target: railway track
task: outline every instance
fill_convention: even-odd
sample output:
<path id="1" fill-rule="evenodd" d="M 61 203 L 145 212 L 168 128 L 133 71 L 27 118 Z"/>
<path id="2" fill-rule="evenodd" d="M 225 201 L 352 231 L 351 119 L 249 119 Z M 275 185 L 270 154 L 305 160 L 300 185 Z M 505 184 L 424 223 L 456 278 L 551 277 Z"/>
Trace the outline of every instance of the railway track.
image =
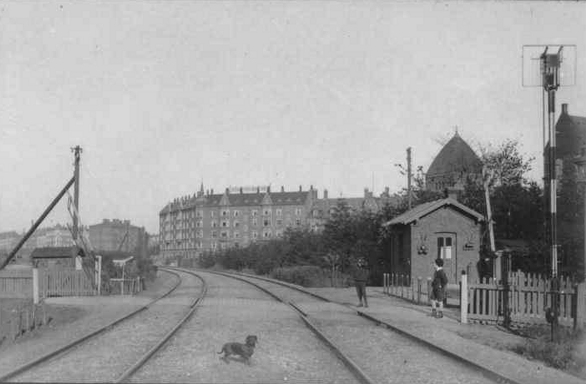
<path id="1" fill-rule="evenodd" d="M 455 382 L 470 383 L 517 383 L 494 372 L 446 353 L 422 339 L 414 340 L 412 336 L 399 331 L 363 312 L 344 304 L 334 303 L 326 298 L 290 284 L 256 276 L 218 272 L 212 272 L 252 284 L 281 302 L 287 304 L 298 313 L 303 322 L 328 346 L 361 383 L 396 382 L 418 382 L 451 383 Z M 396 354 L 383 348 L 382 353 L 388 357 L 386 371 L 391 372 L 402 371 L 398 376 L 380 374 L 380 364 L 367 361 L 374 355 L 366 348 L 356 348 L 360 343 L 360 332 L 350 332 L 355 339 L 344 339 L 343 331 L 354 328 L 343 324 L 355 323 L 357 314 L 362 322 L 362 333 L 371 333 L 380 340 L 384 338 L 392 345 L 398 348 L 402 353 Z M 403 359 L 405 355 L 425 357 L 424 361 L 418 361 L 417 364 L 425 368 L 420 373 L 420 380 L 413 376 L 413 370 L 404 367 L 413 363 L 412 359 Z M 439 371 L 445 370 L 448 375 L 433 377 L 429 377 L 429 371 L 433 371 L 436 366 Z M 339 311 L 334 307 L 342 307 L 346 311 Z"/>
<path id="2" fill-rule="evenodd" d="M 183 325 L 192 315 L 207 293 L 206 281 L 193 271 L 176 271 L 161 267 L 160 269 L 179 277 L 178 282 L 162 295 L 136 310 L 121 318 L 44 355 L 18 367 L 0 378 L 0 382 L 41 381 L 64 382 L 96 381 L 103 382 L 122 382 L 127 380 L 155 354 Z M 198 295 L 193 297 L 193 290 L 197 285 L 195 279 L 200 281 L 200 290 Z M 145 338 L 145 329 L 158 331 Z M 188 282 L 186 276 L 195 277 Z M 174 321 L 172 328 L 168 325 L 170 321 Z M 119 348 L 122 343 L 125 347 Z"/>

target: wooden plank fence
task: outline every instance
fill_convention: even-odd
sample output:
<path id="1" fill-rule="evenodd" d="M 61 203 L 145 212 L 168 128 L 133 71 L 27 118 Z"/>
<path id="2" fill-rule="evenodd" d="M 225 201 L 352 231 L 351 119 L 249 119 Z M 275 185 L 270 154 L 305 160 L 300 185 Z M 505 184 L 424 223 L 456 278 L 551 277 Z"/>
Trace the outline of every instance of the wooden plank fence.
<path id="1" fill-rule="evenodd" d="M 551 289 L 551 280 L 547 277 L 534 274 L 526 274 L 522 272 L 508 273 L 508 279 L 497 282 L 493 279 L 485 279 L 479 282 L 468 284 L 468 319 L 473 322 L 503 322 L 507 313 L 511 322 L 522 323 L 547 324 L 546 315 L 546 309 L 552 307 L 553 293 Z M 566 277 L 559 279 L 559 314 L 558 321 L 560 325 L 573 326 L 576 319 L 576 287 L 570 279 Z"/>
<path id="2" fill-rule="evenodd" d="M 553 295 L 551 288 L 551 281 L 549 277 L 535 274 L 526 274 L 522 272 L 512 272 L 507 275 L 507 279 L 498 282 L 493 279 L 486 279 L 476 282 L 466 282 L 466 306 L 464 316 L 469 322 L 490 323 L 504 323 L 506 319 L 512 323 L 547 324 L 546 309 L 552 307 Z M 559 287 L 558 294 L 559 310 L 558 323 L 565 326 L 586 327 L 586 282 L 579 285 L 574 283 L 567 277 L 559 278 Z M 383 292 L 388 295 L 397 296 L 417 304 L 426 305 L 430 303 L 429 296 L 431 292 L 431 278 L 413 278 L 408 275 L 400 274 L 383 274 Z M 507 312 L 509 317 L 505 319 Z"/>
<path id="3" fill-rule="evenodd" d="M 39 283 L 40 297 L 78 296 L 89 296 L 96 295 L 98 291 L 93 288 L 92 283 L 87 277 L 83 270 L 56 268 L 49 268 L 47 269 L 39 269 Z"/>
<path id="4" fill-rule="evenodd" d="M 4 270 L 0 271 L 0 298 L 33 298 L 32 269 L 24 269 L 22 270 Z"/>

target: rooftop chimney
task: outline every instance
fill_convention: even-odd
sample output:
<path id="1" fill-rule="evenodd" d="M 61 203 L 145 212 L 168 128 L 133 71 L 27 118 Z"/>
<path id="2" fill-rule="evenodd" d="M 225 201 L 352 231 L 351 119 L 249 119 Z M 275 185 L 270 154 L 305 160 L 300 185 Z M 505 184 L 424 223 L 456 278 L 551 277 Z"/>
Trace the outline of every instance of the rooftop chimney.
<path id="1" fill-rule="evenodd" d="M 562 103 L 562 114 L 568 114 L 568 104 L 566 103 Z"/>

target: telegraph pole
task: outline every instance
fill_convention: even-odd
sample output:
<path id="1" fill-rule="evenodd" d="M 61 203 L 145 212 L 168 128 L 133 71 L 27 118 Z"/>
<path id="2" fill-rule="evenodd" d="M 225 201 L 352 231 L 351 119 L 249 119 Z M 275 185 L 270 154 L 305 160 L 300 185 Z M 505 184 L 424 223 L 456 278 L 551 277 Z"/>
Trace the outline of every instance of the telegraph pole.
<path id="1" fill-rule="evenodd" d="M 79 195 L 80 173 L 80 156 L 83 149 L 78 145 L 71 149 L 74 154 L 74 201 L 75 210 L 73 220 L 73 229 L 72 229 L 74 241 L 78 242 L 77 241 L 78 237 L 78 223 L 79 201 Z"/>
<path id="2" fill-rule="evenodd" d="M 410 210 L 412 207 L 412 198 L 411 189 L 412 191 L 411 182 L 412 178 L 411 163 L 411 147 L 407 147 L 407 167 L 408 187 L 408 209 Z"/>

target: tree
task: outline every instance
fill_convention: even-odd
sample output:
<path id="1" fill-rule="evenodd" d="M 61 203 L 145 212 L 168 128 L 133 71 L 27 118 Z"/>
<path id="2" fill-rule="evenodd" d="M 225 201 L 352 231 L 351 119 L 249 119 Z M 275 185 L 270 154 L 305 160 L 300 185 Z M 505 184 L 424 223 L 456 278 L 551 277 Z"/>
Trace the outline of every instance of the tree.
<path id="1" fill-rule="evenodd" d="M 352 249 L 356 241 L 356 237 L 355 228 L 351 216 L 351 209 L 345 200 L 339 199 L 330 217 L 327 221 L 324 227 L 323 236 L 324 245 L 328 252 L 337 253 L 340 257 L 340 263 L 342 268 L 346 268 L 351 262 Z"/>

